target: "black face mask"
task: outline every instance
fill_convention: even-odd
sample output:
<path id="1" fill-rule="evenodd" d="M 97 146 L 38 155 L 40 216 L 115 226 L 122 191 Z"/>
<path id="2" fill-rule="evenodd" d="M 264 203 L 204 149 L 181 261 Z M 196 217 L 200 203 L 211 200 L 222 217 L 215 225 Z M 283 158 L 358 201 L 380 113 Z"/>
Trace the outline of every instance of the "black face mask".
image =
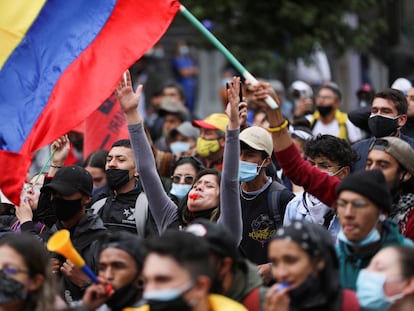
<path id="1" fill-rule="evenodd" d="M 111 190 L 116 190 L 120 188 L 129 182 L 130 178 L 129 177 L 129 172 L 128 170 L 116 169 L 109 169 L 106 171 L 107 183 L 108 185 Z"/>
<path id="2" fill-rule="evenodd" d="M 318 106 L 316 107 L 319 112 L 319 114 L 323 117 L 327 116 L 333 109 L 333 106 Z"/>
<path id="3" fill-rule="evenodd" d="M 15 301 L 20 301 L 25 299 L 26 295 L 25 291 L 24 290 L 24 285 L 16 280 L 7 275 L 3 270 L 0 270 L 0 305 Z"/>
<path id="4" fill-rule="evenodd" d="M 53 199 L 52 200 L 52 207 L 55 211 L 56 215 L 56 218 L 61 221 L 66 221 L 70 219 L 74 216 L 80 211 L 82 210 L 82 204 L 81 199 L 73 200 L 66 200 L 59 198 L 55 198 Z"/>
<path id="5" fill-rule="evenodd" d="M 303 283 L 289 291 L 288 294 L 291 300 L 292 305 L 297 307 L 297 309 L 307 309 L 303 306 L 313 306 L 322 305 L 326 303 L 326 298 L 323 294 L 320 287 L 320 283 L 318 279 L 311 275 L 310 274 Z"/>
<path id="6" fill-rule="evenodd" d="M 150 311 L 162 311 L 175 310 L 186 311 L 190 311 L 194 308 L 188 304 L 181 295 L 178 297 L 172 300 L 167 301 L 157 300 L 148 300 L 147 302 L 150 307 Z"/>
<path id="7" fill-rule="evenodd" d="M 141 290 L 137 288 L 134 284 L 131 283 L 119 289 L 117 289 L 106 303 L 113 311 L 120 311 L 126 307 L 130 307 L 141 298 Z"/>
<path id="8" fill-rule="evenodd" d="M 398 128 L 398 117 L 395 118 L 391 117 L 392 118 L 381 115 L 372 115 L 368 120 L 368 125 L 371 132 L 374 136 L 378 138 L 388 136 L 390 136 L 394 134 Z"/>

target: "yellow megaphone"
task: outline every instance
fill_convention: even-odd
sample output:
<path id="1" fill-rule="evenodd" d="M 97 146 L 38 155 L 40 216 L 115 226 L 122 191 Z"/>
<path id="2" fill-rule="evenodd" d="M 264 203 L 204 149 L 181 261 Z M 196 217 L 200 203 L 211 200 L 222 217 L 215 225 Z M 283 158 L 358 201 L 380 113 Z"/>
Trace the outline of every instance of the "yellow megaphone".
<path id="1" fill-rule="evenodd" d="M 63 256 L 71 261 L 75 266 L 79 268 L 95 283 L 99 283 L 97 276 L 93 272 L 86 264 L 84 259 L 80 255 L 75 248 L 74 248 L 70 239 L 70 233 L 67 229 L 62 229 L 53 234 L 50 238 L 47 243 L 47 247 L 49 251 L 55 252 Z"/>

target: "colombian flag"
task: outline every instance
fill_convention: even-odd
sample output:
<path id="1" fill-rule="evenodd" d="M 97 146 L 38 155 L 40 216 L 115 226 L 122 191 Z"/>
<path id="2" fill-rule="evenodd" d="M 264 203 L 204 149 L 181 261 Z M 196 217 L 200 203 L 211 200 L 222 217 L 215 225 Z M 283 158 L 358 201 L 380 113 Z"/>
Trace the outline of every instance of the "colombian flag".
<path id="1" fill-rule="evenodd" d="M 175 0 L 13 0 L 14 1 L 0 1 L 0 188 L 11 201 L 18 204 L 23 182 L 34 152 L 77 126 L 101 105 L 108 98 L 115 88 L 123 72 L 156 43 L 168 28 L 179 8 L 179 3 Z"/>

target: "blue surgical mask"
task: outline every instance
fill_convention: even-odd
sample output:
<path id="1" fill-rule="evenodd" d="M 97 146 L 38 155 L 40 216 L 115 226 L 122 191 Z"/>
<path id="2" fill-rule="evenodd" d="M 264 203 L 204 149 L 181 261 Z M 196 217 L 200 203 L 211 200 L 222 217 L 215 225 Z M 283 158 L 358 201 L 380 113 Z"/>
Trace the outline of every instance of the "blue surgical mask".
<path id="1" fill-rule="evenodd" d="M 362 269 L 359 273 L 357 280 L 356 287 L 356 294 L 362 309 L 367 311 L 374 310 L 383 311 L 388 310 L 391 305 L 396 301 L 402 298 L 404 295 L 401 293 L 393 296 L 387 297 L 384 292 L 384 285 L 387 280 L 385 275 L 371 271 L 367 271 L 366 269 Z"/>
<path id="2" fill-rule="evenodd" d="M 170 191 L 170 193 L 179 199 L 181 199 L 185 197 L 191 189 L 192 185 L 186 184 L 184 184 L 172 183 L 172 187 Z"/>
<path id="3" fill-rule="evenodd" d="M 376 227 L 376 225 L 365 238 L 358 242 L 354 242 L 349 240 L 348 239 L 345 235 L 342 229 L 339 232 L 337 238 L 341 241 L 351 246 L 360 247 L 368 245 L 376 242 L 380 240 L 381 238 L 380 234 Z"/>
<path id="4" fill-rule="evenodd" d="M 161 311 L 168 310 L 176 310 L 189 311 L 193 309 L 185 300 L 183 297 L 183 294 L 192 288 L 193 284 L 189 284 L 184 290 L 179 288 L 172 288 L 157 290 L 148 291 L 144 291 L 143 295 L 143 299 L 147 301 L 148 305 L 150 306 L 150 310 L 157 310 Z"/>
<path id="5" fill-rule="evenodd" d="M 168 301 L 174 300 L 182 294 L 182 290 L 179 288 L 169 288 L 165 289 L 148 291 L 144 291 L 143 295 L 143 299 L 147 300 Z"/>
<path id="6" fill-rule="evenodd" d="M 259 169 L 263 166 L 261 165 L 260 167 L 255 163 L 248 162 L 244 161 L 240 161 L 239 164 L 239 180 L 242 182 L 248 182 L 252 180 L 259 174 Z"/>
<path id="7" fill-rule="evenodd" d="M 239 164 L 239 180 L 242 182 L 248 182 L 254 179 L 258 174 L 258 165 L 255 163 L 240 161 Z"/>
<path id="8" fill-rule="evenodd" d="M 170 144 L 170 149 L 173 154 L 177 154 L 188 151 L 190 148 L 190 143 L 186 142 L 178 141 L 175 142 Z"/>

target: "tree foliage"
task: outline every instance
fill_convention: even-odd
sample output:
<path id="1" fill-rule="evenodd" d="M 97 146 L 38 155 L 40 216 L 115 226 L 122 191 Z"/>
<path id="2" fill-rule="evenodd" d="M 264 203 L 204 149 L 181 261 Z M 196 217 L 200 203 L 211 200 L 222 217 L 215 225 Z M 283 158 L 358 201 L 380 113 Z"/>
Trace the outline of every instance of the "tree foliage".
<path id="1" fill-rule="evenodd" d="M 373 46 L 378 38 L 386 32 L 386 21 L 379 17 L 382 9 L 380 0 L 270 0 L 182 0 L 182 2 L 199 20 L 211 22 L 212 28 L 211 30 L 235 56 L 243 62 L 257 67 L 270 66 L 279 67 L 288 60 L 308 55 L 317 43 L 339 55 L 347 49 L 351 48 L 364 52 Z M 354 24 L 349 16 L 357 17 Z M 204 46 L 209 47 L 208 43 L 204 40 Z"/>

